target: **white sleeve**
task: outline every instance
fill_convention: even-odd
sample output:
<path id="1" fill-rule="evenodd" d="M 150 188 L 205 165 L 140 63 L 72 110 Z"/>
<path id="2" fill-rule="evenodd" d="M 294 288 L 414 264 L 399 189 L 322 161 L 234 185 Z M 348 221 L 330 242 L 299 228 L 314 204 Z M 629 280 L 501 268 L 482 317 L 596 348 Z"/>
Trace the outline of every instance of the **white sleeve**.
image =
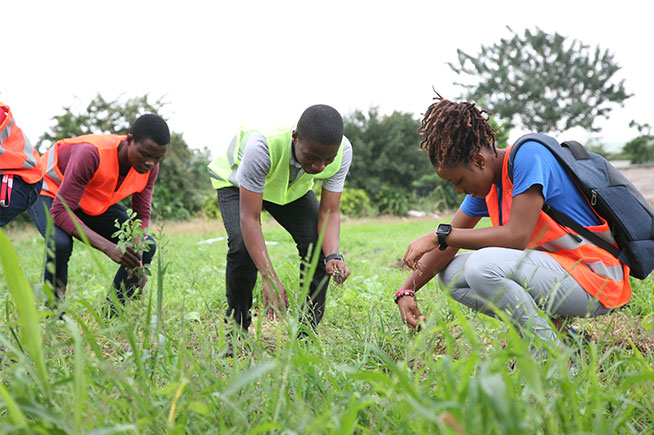
<path id="1" fill-rule="evenodd" d="M 236 174 L 236 179 L 239 185 L 250 191 L 257 193 L 263 193 L 264 189 L 266 175 L 269 173 L 271 164 L 268 146 L 266 139 L 260 132 L 251 132 L 243 139 L 246 141 L 243 155 Z"/>

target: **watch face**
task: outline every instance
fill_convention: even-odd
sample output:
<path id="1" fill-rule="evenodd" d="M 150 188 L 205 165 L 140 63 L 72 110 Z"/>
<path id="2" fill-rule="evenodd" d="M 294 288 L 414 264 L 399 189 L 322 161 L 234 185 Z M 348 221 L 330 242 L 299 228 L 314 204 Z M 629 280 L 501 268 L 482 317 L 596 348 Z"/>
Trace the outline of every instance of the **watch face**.
<path id="1" fill-rule="evenodd" d="M 437 228 L 437 232 L 440 233 L 449 234 L 449 233 L 451 229 L 451 225 L 449 224 L 439 224 L 439 225 Z"/>

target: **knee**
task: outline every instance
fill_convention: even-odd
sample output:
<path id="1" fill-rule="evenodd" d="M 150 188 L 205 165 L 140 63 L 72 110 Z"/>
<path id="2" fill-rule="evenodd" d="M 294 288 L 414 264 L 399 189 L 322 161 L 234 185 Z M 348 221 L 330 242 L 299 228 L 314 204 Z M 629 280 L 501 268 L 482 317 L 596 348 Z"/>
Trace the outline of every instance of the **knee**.
<path id="1" fill-rule="evenodd" d="M 148 251 L 147 249 L 143 254 L 143 262 L 147 264 L 149 264 L 154 256 L 156 252 L 157 247 L 154 239 L 152 236 L 148 235 L 145 243 L 148 247 Z"/>
<path id="2" fill-rule="evenodd" d="M 465 278 L 469 285 L 478 292 L 482 292 L 486 289 L 495 288 L 497 285 L 488 285 L 504 277 L 502 267 L 497 260 L 500 257 L 493 251 L 497 248 L 484 248 L 472 253 L 466 263 L 465 270 Z"/>
<path id="3" fill-rule="evenodd" d="M 69 257 L 72 251 L 73 247 L 73 241 L 72 237 L 64 231 L 57 227 L 55 227 L 55 233 L 53 237 L 50 242 L 56 256 L 59 257 L 63 256 L 65 257 Z"/>

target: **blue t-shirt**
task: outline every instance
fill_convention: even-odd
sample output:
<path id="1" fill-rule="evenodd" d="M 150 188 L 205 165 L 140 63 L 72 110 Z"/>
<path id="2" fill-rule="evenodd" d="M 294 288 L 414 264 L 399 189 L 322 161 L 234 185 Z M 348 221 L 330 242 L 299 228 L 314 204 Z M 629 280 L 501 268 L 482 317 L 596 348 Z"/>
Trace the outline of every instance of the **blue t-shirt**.
<path id="1" fill-rule="evenodd" d="M 544 146 L 535 141 L 527 141 L 520 148 L 515 156 L 513 172 L 513 196 L 521 194 L 534 185 L 541 185 L 545 203 L 567 215 L 583 226 L 600 225 L 599 220 L 570 177 L 549 150 Z M 461 209 L 466 215 L 474 217 L 485 217 L 490 216 L 484 198 L 472 197 L 468 194 L 461 205 Z M 501 185 L 495 185 L 498 192 L 498 197 L 502 198 Z"/>

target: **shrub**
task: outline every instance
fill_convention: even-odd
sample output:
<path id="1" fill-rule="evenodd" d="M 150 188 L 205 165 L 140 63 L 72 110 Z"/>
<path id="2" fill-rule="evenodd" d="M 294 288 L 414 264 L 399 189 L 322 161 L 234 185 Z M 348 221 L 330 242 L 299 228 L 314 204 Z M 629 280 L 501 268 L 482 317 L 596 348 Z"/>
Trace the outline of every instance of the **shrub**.
<path id="1" fill-rule="evenodd" d="M 221 214 L 217 198 L 214 190 L 211 195 L 207 195 L 203 198 L 202 203 L 202 211 L 207 218 L 216 219 L 221 219 Z"/>
<path id="2" fill-rule="evenodd" d="M 342 214 L 352 217 L 358 217 L 369 216 L 374 214 L 373 206 L 369 197 L 363 189 L 345 188 L 341 196 L 340 209 Z"/>
<path id="3" fill-rule="evenodd" d="M 409 194 L 405 189 L 384 184 L 381 187 L 379 191 L 375 196 L 375 202 L 380 213 L 385 214 L 391 214 L 399 216 L 406 215 L 409 209 Z"/>

